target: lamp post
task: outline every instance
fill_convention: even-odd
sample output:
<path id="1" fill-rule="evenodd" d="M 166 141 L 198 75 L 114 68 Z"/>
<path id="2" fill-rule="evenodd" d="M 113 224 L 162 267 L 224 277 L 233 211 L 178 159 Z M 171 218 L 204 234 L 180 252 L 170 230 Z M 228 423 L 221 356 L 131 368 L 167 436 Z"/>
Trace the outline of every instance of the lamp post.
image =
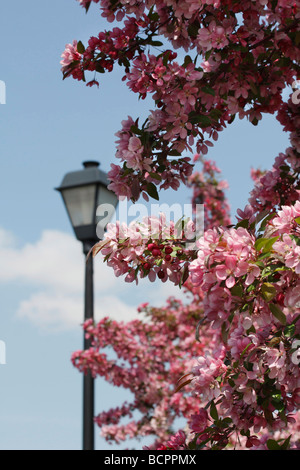
<path id="1" fill-rule="evenodd" d="M 56 188 L 61 194 L 72 226 L 77 239 L 82 242 L 84 255 L 86 256 L 94 245 L 103 235 L 107 224 L 111 219 L 118 202 L 117 197 L 113 192 L 107 189 L 109 183 L 106 174 L 99 169 L 99 163 L 94 161 L 87 161 L 83 163 L 83 169 L 67 173 L 64 177 L 60 187 Z M 94 380 L 89 370 L 84 376 L 83 383 L 83 450 L 94 450 Z M 93 262 L 93 257 L 90 255 L 85 264 L 85 289 L 84 312 L 84 320 L 94 318 Z M 97 209 L 99 206 L 105 208 L 100 215 L 109 214 L 101 220 L 97 220 Z M 91 344 L 90 339 L 86 339 L 84 335 L 84 350 L 88 349 Z"/>

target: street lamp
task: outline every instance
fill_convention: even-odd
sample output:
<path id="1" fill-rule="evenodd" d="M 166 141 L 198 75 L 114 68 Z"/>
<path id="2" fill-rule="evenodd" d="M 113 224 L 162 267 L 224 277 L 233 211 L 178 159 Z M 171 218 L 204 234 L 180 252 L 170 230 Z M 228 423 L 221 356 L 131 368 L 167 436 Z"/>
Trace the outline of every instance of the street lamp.
<path id="1" fill-rule="evenodd" d="M 117 196 L 111 191 L 107 189 L 109 183 L 106 174 L 99 169 L 99 163 L 94 161 L 87 161 L 83 163 L 83 169 L 67 173 L 64 177 L 60 187 L 56 188 L 61 194 L 71 223 L 75 234 L 76 238 L 82 242 L 84 255 L 86 256 L 97 241 L 102 238 L 107 224 L 112 217 L 118 202 Z M 83 392 L 83 450 L 94 450 L 94 380 L 90 372 L 84 375 Z M 94 318 L 93 262 L 93 257 L 89 255 L 85 265 L 85 289 L 84 320 L 90 319 Z M 92 342 L 84 337 L 84 350 L 88 349 Z M 107 214 L 105 218 L 99 219 L 96 215 L 104 215 Z M 97 211 L 98 207 L 104 210 Z"/>

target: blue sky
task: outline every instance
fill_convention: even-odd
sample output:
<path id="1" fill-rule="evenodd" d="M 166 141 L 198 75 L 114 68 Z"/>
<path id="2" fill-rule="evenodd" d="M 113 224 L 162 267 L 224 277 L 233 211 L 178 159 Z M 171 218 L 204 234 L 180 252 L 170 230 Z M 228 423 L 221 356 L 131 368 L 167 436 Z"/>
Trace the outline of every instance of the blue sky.
<path id="1" fill-rule="evenodd" d="M 80 169 L 84 160 L 94 159 L 101 162 L 101 168 L 106 171 L 115 160 L 115 134 L 123 118 L 147 116 L 150 103 L 138 101 L 121 80 L 122 73 L 117 70 L 103 77 L 99 88 L 88 88 L 83 84 L 71 79 L 63 81 L 60 69 L 60 57 L 66 43 L 76 39 L 86 42 L 90 36 L 110 27 L 101 17 L 95 4 L 87 15 L 75 0 L 28 1 L 16 0 L 12 2 L 2 2 L 0 20 L 1 41 L 0 78 L 6 85 L 6 104 L 0 106 L 0 339 L 6 346 L 6 364 L 0 364 L 0 450 L 81 449 L 82 377 L 71 365 L 70 358 L 72 352 L 82 347 L 83 342 L 80 324 L 83 318 L 83 259 L 80 243 L 75 240 L 59 194 L 54 190 L 68 171 Z M 266 116 L 258 127 L 239 120 L 223 132 L 209 156 L 217 162 L 230 186 L 228 193 L 233 215 L 237 208 L 245 206 L 252 183 L 250 176 L 251 167 L 270 168 L 275 157 L 289 145 L 288 137 L 273 116 Z M 115 278 L 110 270 L 96 259 L 95 298 L 97 319 L 105 314 L 120 319 L 129 319 L 135 315 L 135 307 L 144 300 L 161 305 L 169 294 L 176 292 L 170 285 L 154 286 L 146 282 L 138 288 Z M 96 380 L 96 412 L 122 403 L 127 393 Z M 166 202 L 189 202 L 190 192 L 184 189 L 162 195 Z M 111 449 L 96 431 L 96 449 Z"/>

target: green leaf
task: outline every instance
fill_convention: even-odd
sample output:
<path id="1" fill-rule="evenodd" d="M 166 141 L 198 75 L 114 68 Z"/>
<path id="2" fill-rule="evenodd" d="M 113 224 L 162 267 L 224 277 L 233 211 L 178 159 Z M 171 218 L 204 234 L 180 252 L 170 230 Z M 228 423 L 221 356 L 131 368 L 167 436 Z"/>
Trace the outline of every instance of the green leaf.
<path id="1" fill-rule="evenodd" d="M 263 253 L 266 253 L 270 251 L 273 245 L 278 239 L 279 238 L 277 235 L 276 237 L 268 238 L 260 238 L 256 240 L 255 245 L 255 249 L 258 251 L 263 251 Z"/>
<path id="2" fill-rule="evenodd" d="M 181 278 L 179 283 L 179 287 L 180 289 L 187 280 L 189 276 L 189 272 L 188 265 L 187 262 L 184 266 Z"/>
<path id="3" fill-rule="evenodd" d="M 151 40 L 149 43 L 150 45 L 159 47 L 163 45 L 164 44 L 160 41 Z"/>
<path id="4" fill-rule="evenodd" d="M 156 186 L 152 183 L 147 183 L 146 191 L 150 197 L 152 197 L 154 199 L 159 200 L 159 198 Z"/>
<path id="5" fill-rule="evenodd" d="M 197 433 L 194 438 L 194 439 L 191 440 L 188 445 L 188 449 L 191 450 L 195 450 L 197 446 L 197 442 L 199 435 L 199 433 Z"/>
<path id="6" fill-rule="evenodd" d="M 260 222 L 267 217 L 271 216 L 270 215 L 270 214 L 269 210 L 265 209 L 267 210 L 264 210 L 259 213 L 258 214 L 255 219 L 255 225 L 256 225 Z"/>
<path id="7" fill-rule="evenodd" d="M 222 337 L 222 338 L 225 344 L 227 342 L 228 336 L 227 324 L 224 322 L 222 325 L 221 331 Z"/>
<path id="8" fill-rule="evenodd" d="M 246 430 L 241 430 L 240 433 L 241 435 L 246 437 L 250 437 L 250 430 L 248 429 Z"/>
<path id="9" fill-rule="evenodd" d="M 273 415 L 271 410 L 267 408 L 264 408 L 264 416 L 266 420 L 269 424 L 272 424 L 274 420 Z"/>
<path id="10" fill-rule="evenodd" d="M 267 446 L 269 450 L 281 450 L 281 446 L 278 443 L 278 442 L 272 439 L 268 439 L 270 440 L 267 440 Z"/>
<path id="11" fill-rule="evenodd" d="M 289 173 L 290 169 L 291 168 L 287 165 L 280 165 L 280 169 L 282 172 Z"/>
<path id="12" fill-rule="evenodd" d="M 191 62 L 192 64 L 192 57 L 191 59 L 190 55 L 186 55 L 184 60 L 183 67 L 187 67 Z"/>
<path id="13" fill-rule="evenodd" d="M 215 404 L 213 400 L 211 403 L 210 410 L 210 415 L 214 421 L 218 421 L 219 418 L 217 409 Z"/>
<path id="14" fill-rule="evenodd" d="M 218 121 L 221 116 L 222 112 L 218 109 L 215 108 L 211 110 L 209 116 L 213 119 Z"/>
<path id="15" fill-rule="evenodd" d="M 241 354 L 241 357 L 243 357 L 246 353 L 249 348 L 250 347 L 254 344 L 251 342 L 249 343 L 248 343 L 246 347 L 244 349 Z"/>
<path id="16" fill-rule="evenodd" d="M 181 154 L 178 150 L 174 149 L 171 150 L 167 153 L 171 156 L 181 156 Z"/>
<path id="17" fill-rule="evenodd" d="M 160 173 L 163 173 L 166 168 L 166 166 L 162 164 L 157 167 L 157 171 Z"/>
<path id="18" fill-rule="evenodd" d="M 249 83 L 251 90 L 254 95 L 257 95 L 258 94 L 258 90 L 254 82 L 252 81 L 249 82 Z"/>
<path id="19" fill-rule="evenodd" d="M 194 23 L 188 26 L 188 35 L 194 38 L 196 38 L 198 34 L 199 27 Z"/>
<path id="20" fill-rule="evenodd" d="M 296 328 L 295 324 L 293 324 L 286 326 L 286 328 L 284 330 L 284 336 L 291 338 L 294 335 Z"/>
<path id="21" fill-rule="evenodd" d="M 210 57 L 212 53 L 212 49 L 211 49 L 205 53 L 205 60 L 208 60 Z"/>
<path id="22" fill-rule="evenodd" d="M 297 47 L 300 45 L 300 33 L 298 30 L 295 34 L 295 43 Z"/>
<path id="23" fill-rule="evenodd" d="M 265 283 L 262 285 L 261 292 L 265 300 L 269 302 L 270 301 L 275 297 L 277 292 L 274 286 L 270 283 Z"/>
<path id="24" fill-rule="evenodd" d="M 211 121 L 208 116 L 203 115 L 199 115 L 198 118 L 198 123 L 202 125 L 201 126 L 205 127 L 209 127 L 211 125 Z"/>
<path id="25" fill-rule="evenodd" d="M 85 51 L 85 47 L 81 41 L 80 40 L 77 44 L 77 49 L 78 53 L 83 54 Z"/>
<path id="26" fill-rule="evenodd" d="M 274 398 L 271 402 L 271 403 L 277 411 L 282 412 L 285 410 L 285 405 L 283 401 L 281 400 L 274 400 Z"/>
<path id="27" fill-rule="evenodd" d="M 300 225 L 300 217 L 296 217 L 298 218 L 295 218 L 296 223 Z"/>
<path id="28" fill-rule="evenodd" d="M 221 427 L 223 428 L 226 427 L 232 423 L 232 419 L 228 417 L 226 418 L 225 418 L 221 421 L 220 426 Z"/>
<path id="29" fill-rule="evenodd" d="M 161 175 L 157 173 L 150 172 L 149 174 L 151 178 L 158 180 L 156 181 L 161 181 L 162 179 Z"/>
<path id="30" fill-rule="evenodd" d="M 234 284 L 236 285 L 232 287 L 230 291 L 233 296 L 242 297 L 244 292 L 243 293 L 243 289 L 240 285 L 236 284 Z"/>
<path id="31" fill-rule="evenodd" d="M 269 252 L 272 248 L 274 243 L 277 241 L 279 237 L 277 236 L 275 237 L 270 238 L 266 244 L 265 245 L 263 249 L 263 252 Z"/>
<path id="32" fill-rule="evenodd" d="M 130 127 L 130 131 L 135 134 L 140 135 L 142 134 L 142 131 L 137 127 L 139 126 L 133 125 Z"/>
<path id="33" fill-rule="evenodd" d="M 163 65 L 166 67 L 168 63 L 169 58 L 171 51 L 166 51 L 163 55 Z"/>
<path id="34" fill-rule="evenodd" d="M 278 305 L 271 303 L 270 304 L 270 309 L 272 313 L 281 323 L 285 325 L 286 323 L 286 317 L 282 310 L 280 309 Z"/>
<path id="35" fill-rule="evenodd" d="M 193 110 L 190 114 L 189 112 L 189 120 L 191 123 L 192 124 L 199 124 L 204 127 L 208 127 L 211 125 L 211 121 L 209 117 L 205 115 L 201 115 L 194 111 Z"/>
<path id="36" fill-rule="evenodd" d="M 159 16 L 158 13 L 153 11 L 154 10 L 154 6 L 153 5 L 149 11 L 148 16 L 151 21 L 155 22 L 159 20 Z"/>
<path id="37" fill-rule="evenodd" d="M 120 57 L 120 58 L 118 62 L 119 65 L 124 65 L 124 66 L 129 68 L 130 67 L 130 63 L 128 59 L 124 56 Z"/>
<path id="38" fill-rule="evenodd" d="M 264 269 L 265 265 L 262 261 L 256 261 L 255 264 L 261 268 Z"/>
<path id="39" fill-rule="evenodd" d="M 214 89 L 213 89 L 209 87 L 206 86 L 202 88 L 201 91 L 203 91 L 205 93 L 209 94 L 213 96 L 215 96 L 215 92 Z"/>
<path id="40" fill-rule="evenodd" d="M 87 4 L 85 7 L 86 13 L 87 13 L 91 5 L 91 1 L 88 3 Z"/>
<path id="41" fill-rule="evenodd" d="M 138 200 L 141 191 L 139 181 L 136 179 L 134 179 L 131 185 L 131 187 L 132 195 L 135 201 Z"/>
<path id="42" fill-rule="evenodd" d="M 267 238 L 261 238 L 257 239 L 254 246 L 255 246 L 256 251 L 260 251 L 268 240 Z"/>
<path id="43" fill-rule="evenodd" d="M 262 259 L 270 257 L 271 253 L 272 252 L 267 252 L 265 253 L 261 253 L 258 257 L 257 259 L 259 260 L 263 260 Z"/>
<path id="44" fill-rule="evenodd" d="M 265 228 L 267 224 L 271 219 L 275 217 L 276 214 L 274 213 L 270 214 L 269 213 L 266 217 L 264 216 L 263 216 L 261 224 L 259 230 L 261 231 L 265 230 Z"/>
<path id="45" fill-rule="evenodd" d="M 247 228 L 248 228 L 249 224 L 249 220 L 247 219 L 243 219 L 245 220 L 242 220 L 236 224 L 236 228 L 240 227 Z"/>
<path id="46" fill-rule="evenodd" d="M 184 229 L 186 222 L 184 218 L 184 216 L 183 216 L 175 223 L 174 230 L 174 231 L 177 237 L 181 237 L 182 235 L 182 230 Z M 173 248 L 176 249 L 176 247 Z M 181 249 L 180 247 L 179 249 Z"/>
<path id="47" fill-rule="evenodd" d="M 290 445 L 291 434 L 283 443 L 281 446 L 281 450 L 288 450 Z"/>
<path id="48" fill-rule="evenodd" d="M 105 73 L 105 69 L 103 67 L 100 63 L 101 62 L 96 62 L 95 69 L 98 73 Z"/>

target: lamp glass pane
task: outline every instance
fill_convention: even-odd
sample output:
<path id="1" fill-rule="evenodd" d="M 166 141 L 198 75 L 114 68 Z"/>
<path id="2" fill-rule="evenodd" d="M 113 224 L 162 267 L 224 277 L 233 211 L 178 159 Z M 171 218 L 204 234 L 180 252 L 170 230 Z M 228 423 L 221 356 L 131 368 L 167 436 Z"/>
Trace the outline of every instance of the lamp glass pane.
<path id="1" fill-rule="evenodd" d="M 98 187 L 97 208 L 96 214 L 97 230 L 97 234 L 100 239 L 102 238 L 107 224 L 112 220 L 115 213 L 115 209 L 118 203 L 118 199 L 115 193 L 109 190 L 103 186 Z"/>
<path id="2" fill-rule="evenodd" d="M 63 190 L 63 196 L 73 227 L 76 227 L 93 224 L 94 223 L 95 209 L 96 185 L 88 185 L 79 187 L 71 188 Z"/>

